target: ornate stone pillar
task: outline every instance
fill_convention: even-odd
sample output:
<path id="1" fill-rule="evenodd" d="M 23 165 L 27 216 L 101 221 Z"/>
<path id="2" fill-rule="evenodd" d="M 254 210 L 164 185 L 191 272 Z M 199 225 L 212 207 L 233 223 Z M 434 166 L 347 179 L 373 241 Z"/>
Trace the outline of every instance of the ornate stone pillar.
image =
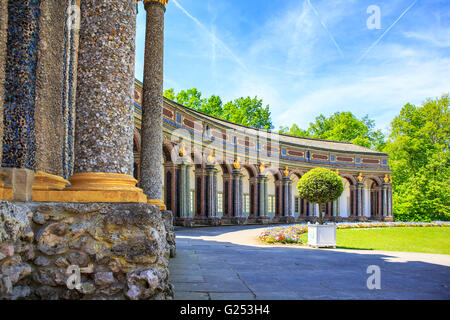
<path id="1" fill-rule="evenodd" d="M 218 170 L 212 165 L 207 165 L 206 168 L 205 182 L 206 186 L 206 215 L 208 219 L 210 224 L 214 225 L 218 224 L 217 203 L 217 174 Z"/>
<path id="2" fill-rule="evenodd" d="M 189 171 L 191 166 L 186 164 L 181 164 L 176 166 L 175 192 L 175 207 L 171 206 L 175 216 L 177 220 L 181 221 L 181 225 L 190 225 L 190 221 L 192 218 L 190 214 L 190 192 L 189 188 L 190 184 L 189 179 Z"/>
<path id="3" fill-rule="evenodd" d="M 388 216 L 393 217 L 393 206 L 392 189 L 392 184 L 390 184 L 388 191 L 389 207 Z"/>
<path id="4" fill-rule="evenodd" d="M 250 200 L 249 198 L 250 203 L 250 207 L 249 218 L 256 218 L 258 214 L 258 186 L 257 179 L 258 178 L 254 177 L 249 179 L 249 193 Z"/>
<path id="5" fill-rule="evenodd" d="M 74 17 L 68 17 L 68 11 L 66 7 L 68 4 L 66 0 L 41 0 L 40 11 L 41 9 L 38 56 L 39 55 L 36 77 L 36 88 L 35 109 L 36 169 L 52 175 L 63 176 L 63 159 L 65 128 L 64 105 L 61 105 L 63 101 L 62 97 L 65 87 L 65 67 L 67 63 L 66 54 L 70 54 L 70 51 L 65 53 L 65 47 L 72 45 L 70 40 L 65 38 L 65 27 L 70 28 L 65 21 Z M 69 90 L 73 90 L 77 85 L 72 82 Z M 73 25 L 71 29 L 75 29 L 78 27 Z"/>
<path id="6" fill-rule="evenodd" d="M 0 57 L 2 57 L 0 60 L 0 165 L 1 165 L 3 145 L 3 115 L 4 109 L 5 87 L 5 65 L 6 59 L 3 57 L 6 57 L 7 47 L 8 20 L 8 1 L 0 1 Z"/>
<path id="7" fill-rule="evenodd" d="M 26 0 L 24 1 L 10 1 L 5 5 L 8 12 L 8 26 L 6 55 L 1 57 L 5 60 L 5 77 L 4 86 L 5 94 L 4 98 L 3 122 L 4 127 L 3 138 L 3 144 L 2 167 L 35 169 L 35 155 L 36 151 L 35 138 L 35 111 L 36 77 L 38 62 L 39 29 L 40 15 L 40 0 Z"/>
<path id="8" fill-rule="evenodd" d="M 257 216 L 260 217 L 264 217 L 266 216 L 265 211 L 266 213 L 265 206 L 265 201 L 264 197 L 265 193 L 265 181 L 266 177 L 261 175 L 260 175 L 257 180 L 257 185 L 258 203 L 258 207 Z"/>
<path id="9" fill-rule="evenodd" d="M 35 121 L 36 77 L 38 65 L 38 54 L 41 10 L 40 9 L 40 0 L 25 0 L 23 1 L 2 1 L 0 14 L 2 21 L 1 28 L 2 46 L 0 77 L 2 81 L 1 86 L 2 99 L 1 103 L 2 151 L 1 164 L 3 168 L 0 174 L 0 199 L 6 200 L 27 201 L 32 201 L 32 187 L 34 180 L 34 170 L 36 166 L 36 140 Z"/>
<path id="10" fill-rule="evenodd" d="M 388 183 L 383 183 L 382 190 L 382 216 L 387 218 L 389 210 L 388 205 L 389 205 L 388 194 L 388 187 L 389 189 Z"/>
<path id="11" fill-rule="evenodd" d="M 233 217 L 239 219 L 244 218 L 243 209 L 243 184 L 242 179 L 243 175 L 240 170 L 241 169 L 233 169 L 232 174 L 232 213 Z"/>
<path id="12" fill-rule="evenodd" d="M 280 186 L 281 208 L 280 216 L 275 219 L 281 222 L 293 222 L 294 220 L 294 216 L 292 212 L 292 207 L 291 202 L 292 192 L 291 188 L 292 186 L 292 182 L 289 178 L 288 176 L 283 176 L 283 177 L 280 182 Z"/>
<path id="13" fill-rule="evenodd" d="M 167 0 L 144 0 L 144 5 L 146 12 L 146 40 L 144 64 L 142 115 L 141 161 L 141 176 L 140 185 L 149 199 L 149 203 L 155 204 L 164 207 L 162 199 L 162 179 L 160 171 L 162 155 L 163 133 L 163 124 L 162 120 L 163 106 L 163 67 L 164 45 L 164 17 Z"/>
<path id="14" fill-rule="evenodd" d="M 195 214 L 195 219 L 197 219 L 201 224 L 206 218 L 206 209 L 205 200 L 206 202 L 205 193 L 205 183 L 206 179 L 205 172 L 206 171 L 201 168 L 197 168 L 194 172 L 195 176 L 195 191 L 196 199 L 195 203 L 196 207 L 194 210 Z"/>
<path id="15" fill-rule="evenodd" d="M 111 202 L 146 202 L 146 198 L 141 189 L 135 187 L 137 182 L 132 175 L 133 171 L 134 85 L 134 68 L 136 17 L 136 2 L 132 0 L 86 0 L 81 2 L 81 18 L 79 39 L 77 101 L 75 157 L 74 174 L 70 179 L 71 185 L 67 190 L 76 191 L 98 191 L 107 193 L 94 193 L 90 201 Z M 161 166 L 157 171 L 161 176 Z"/>
<path id="16" fill-rule="evenodd" d="M 356 186 L 356 216 L 361 217 L 363 216 L 363 209 L 364 205 L 363 194 L 364 185 L 362 183 L 358 182 Z"/>

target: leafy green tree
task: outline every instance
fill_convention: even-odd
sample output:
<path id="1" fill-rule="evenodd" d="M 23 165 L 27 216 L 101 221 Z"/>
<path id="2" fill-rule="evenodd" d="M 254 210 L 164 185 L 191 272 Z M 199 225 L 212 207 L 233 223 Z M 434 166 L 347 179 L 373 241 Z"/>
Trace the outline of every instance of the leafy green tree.
<path id="1" fill-rule="evenodd" d="M 391 123 L 391 133 L 384 151 L 390 155 L 390 166 L 393 171 L 393 206 L 396 219 L 406 221 L 450 220 L 450 156 L 449 152 L 450 138 L 449 94 L 437 99 L 429 99 L 419 107 L 407 103 Z"/>
<path id="2" fill-rule="evenodd" d="M 361 146 L 378 150 L 382 150 L 385 144 L 384 140 L 384 136 L 381 130 L 375 130 L 375 122 L 366 116 L 360 120 L 350 112 L 336 112 L 328 118 L 323 115 L 316 117 L 315 122 L 310 124 L 309 128 L 305 130 L 301 129 L 295 124 L 290 128 L 286 127 L 280 127 L 280 133 L 303 137 L 307 137 L 339 141 L 347 141 Z"/>
<path id="3" fill-rule="evenodd" d="M 344 188 L 342 178 L 337 173 L 325 168 L 316 168 L 309 171 L 298 181 L 297 188 L 299 196 L 311 203 L 315 203 L 319 204 L 319 224 L 323 224 L 323 212 L 325 209 L 325 204 L 337 200 L 342 195 Z"/>
<path id="4" fill-rule="evenodd" d="M 256 97 L 252 99 L 249 97 L 245 98 L 241 97 L 231 102 L 226 103 L 223 108 L 223 119 L 233 122 L 256 128 L 269 130 L 273 128 L 269 106 L 263 107 L 263 102 Z"/>
<path id="5" fill-rule="evenodd" d="M 165 97 L 187 107 L 210 115 L 215 117 L 235 123 L 255 128 L 268 130 L 273 129 L 270 110 L 268 105 L 264 107 L 262 101 L 256 97 L 252 99 L 249 97 L 246 98 L 242 97 L 226 103 L 224 104 L 219 96 L 213 95 L 208 98 L 202 98 L 202 94 L 195 88 L 183 90 L 176 94 L 173 89 L 165 90 L 164 95 Z"/>

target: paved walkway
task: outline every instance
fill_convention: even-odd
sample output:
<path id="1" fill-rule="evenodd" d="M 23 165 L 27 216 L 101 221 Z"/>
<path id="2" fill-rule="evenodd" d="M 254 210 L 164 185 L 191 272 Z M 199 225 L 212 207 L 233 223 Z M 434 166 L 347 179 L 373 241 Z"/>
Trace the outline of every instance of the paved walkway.
<path id="1" fill-rule="evenodd" d="M 235 226 L 185 229 L 177 227 L 177 256 L 170 261 L 171 281 L 175 288 L 175 299 L 188 300 L 236 300 L 343 299 L 450 299 L 450 255 L 423 254 L 364 250 L 322 249 L 294 246 L 272 246 L 261 244 L 257 239 L 257 235 L 264 229 L 259 226 Z M 381 290 L 368 290 L 367 279 L 372 275 L 365 272 L 370 265 L 378 265 L 381 271 Z"/>

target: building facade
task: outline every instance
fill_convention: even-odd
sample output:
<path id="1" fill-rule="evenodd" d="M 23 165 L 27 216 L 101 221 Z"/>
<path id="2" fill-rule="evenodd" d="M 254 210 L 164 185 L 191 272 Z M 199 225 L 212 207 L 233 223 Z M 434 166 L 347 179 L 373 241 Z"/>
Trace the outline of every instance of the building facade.
<path id="1" fill-rule="evenodd" d="M 173 212 L 176 224 L 185 226 L 254 223 L 276 223 L 300 221 L 316 221 L 319 207 L 298 197 L 296 187 L 299 179 L 311 168 L 324 167 L 336 171 L 343 178 L 344 192 L 338 200 L 326 205 L 325 220 L 337 221 L 393 220 L 391 172 L 388 163 L 388 155 L 349 143 L 296 137 L 258 130 L 228 122 L 190 109 L 165 98 L 163 112 L 163 153 L 164 201 L 168 209 Z M 135 168 L 135 178 L 140 180 L 140 140 L 142 84 L 135 80 L 135 132 L 134 136 Z"/>

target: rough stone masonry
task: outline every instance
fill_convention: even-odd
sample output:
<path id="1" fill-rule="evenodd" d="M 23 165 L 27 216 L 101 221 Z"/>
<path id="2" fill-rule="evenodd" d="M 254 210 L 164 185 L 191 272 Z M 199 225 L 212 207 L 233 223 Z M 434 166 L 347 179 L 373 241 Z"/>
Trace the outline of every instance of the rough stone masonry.
<path id="1" fill-rule="evenodd" d="M 0 299 L 43 299 L 47 300 L 62 299 L 171 299 L 173 295 L 173 287 L 168 281 L 168 266 L 170 256 L 175 254 L 175 237 L 172 225 L 172 214 L 168 211 L 160 211 L 154 206 L 146 204 L 94 204 L 42 203 L 16 204 L 0 200 Z M 70 290 L 70 278 L 74 274 L 68 271 L 75 268 L 79 270 L 79 286 Z"/>

